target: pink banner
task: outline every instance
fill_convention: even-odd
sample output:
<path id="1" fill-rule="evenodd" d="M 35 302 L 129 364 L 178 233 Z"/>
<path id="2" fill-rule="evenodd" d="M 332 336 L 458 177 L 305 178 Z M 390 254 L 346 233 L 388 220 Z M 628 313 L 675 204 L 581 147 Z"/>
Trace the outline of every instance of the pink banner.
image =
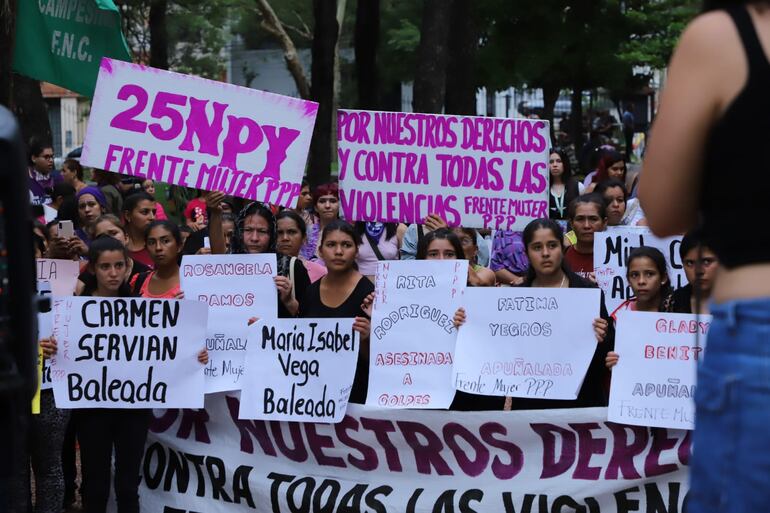
<path id="1" fill-rule="evenodd" d="M 452 226 L 521 230 L 533 219 L 548 217 L 548 153 L 550 149 L 549 123 L 543 120 L 472 117 L 444 115 L 340 110 L 338 116 L 338 150 L 341 190 L 340 197 L 343 214 L 348 220 L 419 223 L 429 214 L 438 214 Z"/>
<path id="2" fill-rule="evenodd" d="M 289 207 L 296 205 L 318 107 L 316 103 L 214 81 L 104 58 L 101 65 L 81 161 L 84 165 L 132 176 L 206 190 L 217 190 L 227 194 Z"/>

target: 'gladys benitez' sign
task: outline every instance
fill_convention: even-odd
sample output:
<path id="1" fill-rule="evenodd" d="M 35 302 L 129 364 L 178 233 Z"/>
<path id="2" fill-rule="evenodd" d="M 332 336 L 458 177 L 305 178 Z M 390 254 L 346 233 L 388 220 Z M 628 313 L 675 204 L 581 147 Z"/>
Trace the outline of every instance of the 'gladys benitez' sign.
<path id="1" fill-rule="evenodd" d="M 370 369 L 367 405 L 394 408 L 449 408 L 456 393 L 451 381 L 457 331 L 453 323 L 453 316 L 461 304 L 466 287 L 468 272 L 468 260 L 407 260 L 379 262 L 376 275 L 375 300 L 372 316 L 370 343 Z"/>
<path id="2" fill-rule="evenodd" d="M 600 291 L 595 289 L 509 288 L 467 288 L 463 302 L 468 320 L 459 330 L 454 368 L 454 385 L 457 390 L 474 394 L 549 399 L 575 399 L 577 395 L 596 349 L 597 343 L 592 324 L 600 311 Z"/>
<path id="3" fill-rule="evenodd" d="M 205 368 L 206 393 L 241 389 L 247 338 L 248 320 L 253 317 L 271 319 L 277 318 L 276 288 L 273 280 L 276 275 L 276 254 L 245 254 L 240 255 L 187 255 L 183 257 L 180 273 L 181 286 L 187 298 L 205 303 L 209 306 L 206 346 L 209 354 L 209 361 Z"/>
<path id="4" fill-rule="evenodd" d="M 608 412 L 610 421 L 636 425 L 683 429 L 694 429 L 695 406 L 693 400 L 696 384 L 697 365 L 701 362 L 711 319 L 709 315 L 697 315 L 625 311 L 619 316 L 616 325 L 615 351 L 620 355 L 617 365 L 613 368 Z"/>
<path id="5" fill-rule="evenodd" d="M 204 386 L 203 365 L 196 360 L 199 353 L 205 346 L 207 306 L 200 302 L 159 299 L 124 298 L 71 297 L 54 299 L 52 309 L 58 348 L 57 357 L 52 366 L 52 377 L 55 400 L 58 408 L 199 408 L 203 406 Z"/>
<path id="6" fill-rule="evenodd" d="M 549 123 L 543 120 L 477 117 L 413 113 L 340 110 L 338 114 L 338 153 L 340 173 L 340 205 L 345 218 L 354 221 L 421 223 L 428 214 L 438 214 L 451 226 L 521 230 L 533 219 L 548 217 L 548 154 L 550 147 Z"/>
<path id="7" fill-rule="evenodd" d="M 82 155 L 82 164 L 127 175 L 226 194 L 288 207 L 296 207 L 318 105 L 312 102 L 191 76 L 104 58 L 101 64 Z"/>
<path id="8" fill-rule="evenodd" d="M 249 345 L 246 354 L 246 370 L 242 386 L 239 418 L 329 423 L 339 422 L 344 417 L 355 376 L 359 347 L 359 335 L 353 328 L 354 319 L 325 318 L 321 319 L 263 319 L 249 328 Z"/>

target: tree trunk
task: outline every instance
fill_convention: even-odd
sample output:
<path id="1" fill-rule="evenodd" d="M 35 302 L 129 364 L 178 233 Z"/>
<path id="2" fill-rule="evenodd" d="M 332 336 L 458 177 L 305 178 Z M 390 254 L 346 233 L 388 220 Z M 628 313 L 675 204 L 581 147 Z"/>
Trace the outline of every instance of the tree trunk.
<path id="1" fill-rule="evenodd" d="M 310 99 L 311 95 L 310 85 L 301 62 L 298 57 L 297 51 L 293 41 L 284 28 L 271 6 L 268 0 L 256 0 L 256 8 L 262 16 L 261 26 L 274 36 L 283 49 L 284 53 L 284 57 L 287 67 L 295 82 L 300 98 L 305 99 Z"/>
<path id="2" fill-rule="evenodd" d="M 341 74 L 341 68 L 339 50 L 339 42 L 342 32 L 347 0 L 337 0 L 336 14 L 336 18 L 338 30 L 334 53 L 334 69 L 333 92 L 333 107 L 331 117 L 332 118 L 330 139 L 331 147 L 331 155 L 337 155 L 337 113 L 340 106 L 340 98 L 342 81 Z"/>
<path id="3" fill-rule="evenodd" d="M 558 98 L 561 89 L 557 86 L 552 84 L 543 85 L 543 102 L 544 106 L 543 113 L 543 118 L 549 120 L 551 139 L 552 143 L 556 141 L 555 136 L 554 114 L 555 104 Z"/>
<path id="4" fill-rule="evenodd" d="M 312 49 L 311 86 L 310 92 L 311 98 L 319 104 L 312 141 L 311 139 L 308 179 L 312 187 L 329 181 L 331 176 L 331 146 L 332 118 L 334 95 L 334 60 L 338 31 L 335 0 L 313 0 L 313 9 L 315 24 Z"/>
<path id="5" fill-rule="evenodd" d="M 169 65 L 168 58 L 168 38 L 166 18 L 167 12 L 167 0 L 152 0 L 149 15 L 150 45 L 150 66 L 159 69 L 168 69 Z"/>
<path id="6" fill-rule="evenodd" d="M 446 83 L 446 71 L 448 55 L 448 39 L 451 9 L 446 0 L 425 0 L 422 17 L 420 42 L 417 51 L 417 64 L 415 74 L 413 97 L 413 108 L 414 112 L 440 113 L 444 106 Z"/>
<path id="7" fill-rule="evenodd" d="M 356 18 L 354 40 L 358 95 L 358 108 L 375 110 L 379 108 L 379 82 L 377 62 L 376 58 L 379 41 L 380 21 L 380 0 L 358 0 Z"/>
<path id="8" fill-rule="evenodd" d="M 579 156 L 583 145 L 583 130 L 582 119 L 583 115 L 582 102 L 582 88 L 576 87 L 572 89 L 571 104 L 571 121 L 572 125 L 571 130 L 571 137 L 574 144 L 576 154 Z"/>
<path id="9" fill-rule="evenodd" d="M 13 45 L 15 30 L 16 8 L 17 1 L 11 0 L 0 0 L 0 104 L 10 108 L 12 99 L 12 75 Z"/>
<path id="10" fill-rule="evenodd" d="M 28 77 L 14 73 L 12 87 L 12 109 L 20 125 L 23 139 L 26 144 L 33 136 L 52 145 L 52 134 L 48 115 L 47 106 L 42 96 L 40 82 Z"/>
<path id="11" fill-rule="evenodd" d="M 475 63 L 479 37 L 476 20 L 473 15 L 473 2 L 469 0 L 453 0 L 451 14 L 451 27 L 448 45 L 448 59 L 446 75 L 448 79 L 446 85 L 445 112 L 449 114 L 476 115 L 476 67 Z"/>

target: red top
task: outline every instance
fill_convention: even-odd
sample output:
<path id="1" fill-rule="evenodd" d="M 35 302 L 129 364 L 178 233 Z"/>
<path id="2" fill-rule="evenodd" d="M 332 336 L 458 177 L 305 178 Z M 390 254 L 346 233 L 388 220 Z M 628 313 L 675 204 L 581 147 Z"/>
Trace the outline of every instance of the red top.
<path id="1" fill-rule="evenodd" d="M 143 264 L 151 269 L 154 269 L 154 263 L 150 256 L 150 255 L 146 247 L 139 251 L 129 251 L 129 254 L 132 260 L 139 262 Z"/>
<path id="2" fill-rule="evenodd" d="M 611 316 L 613 320 L 617 321 L 617 315 L 624 311 L 636 311 L 637 307 L 636 298 L 632 298 L 624 302 L 619 306 L 612 312 Z"/>
<path id="3" fill-rule="evenodd" d="M 594 262 L 593 253 L 586 254 L 578 251 L 574 246 L 569 246 L 565 252 L 564 257 L 571 270 L 580 276 L 586 279 L 590 279 L 590 275 L 594 272 Z"/>

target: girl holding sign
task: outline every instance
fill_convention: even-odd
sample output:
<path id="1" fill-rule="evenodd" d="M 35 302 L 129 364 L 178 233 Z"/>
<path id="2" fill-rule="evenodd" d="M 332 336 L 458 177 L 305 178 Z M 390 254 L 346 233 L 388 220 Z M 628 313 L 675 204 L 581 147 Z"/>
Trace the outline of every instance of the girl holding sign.
<path id="1" fill-rule="evenodd" d="M 138 489 L 140 469 L 151 413 L 148 409 L 95 408 L 77 410 L 78 434 L 81 452 L 81 466 L 84 485 L 81 491 L 85 512 L 99 512 L 106 511 L 110 488 L 113 448 L 115 453 L 115 471 L 114 488 L 119 511 L 139 511 Z M 109 236 L 102 236 L 93 241 L 89 250 L 89 266 L 96 278 L 96 287 L 92 290 L 85 290 L 81 295 L 103 297 L 131 297 L 131 292 L 124 280 L 129 257 L 128 249 L 119 241 Z M 40 344 L 47 358 L 57 353 L 56 340 L 52 338 Z M 208 355 L 205 349 L 198 354 L 198 361 L 204 364 L 208 362 Z"/>
<path id="2" fill-rule="evenodd" d="M 374 288 L 373 283 L 356 269 L 356 259 L 362 240 L 351 225 L 341 220 L 335 220 L 328 224 L 322 232 L 319 254 L 326 265 L 328 273 L 308 287 L 301 303 L 298 316 L 302 318 L 346 318 L 355 317 L 354 329 L 360 333 L 361 343 L 354 381 L 349 401 L 354 403 L 365 404 L 368 382 L 370 317 Z"/>
<path id="3" fill-rule="evenodd" d="M 616 322 L 618 314 L 624 311 L 657 312 L 670 312 L 672 304 L 672 290 L 667 270 L 667 264 L 664 256 L 657 248 L 642 246 L 630 251 L 627 262 L 627 279 L 635 297 L 624 301 L 611 315 Z M 605 361 L 607 367 L 611 368 L 617 364 L 619 354 L 611 350 L 607 355 Z"/>
<path id="4" fill-rule="evenodd" d="M 595 288 L 596 285 L 569 270 L 564 259 L 564 234 L 557 222 L 549 219 L 538 219 L 529 223 L 523 232 L 523 238 L 530 264 L 522 287 L 559 288 Z M 607 406 L 607 398 L 604 385 L 606 381 L 607 372 L 604 366 L 605 356 L 614 343 L 614 330 L 602 298 L 600 306 L 600 317 L 593 320 L 593 327 L 598 344 L 584 381 L 576 400 L 551 400 L 520 398 L 506 398 L 505 410 L 513 410 Z M 461 326 L 465 321 L 465 311 L 461 307 L 455 315 L 455 324 Z M 572 322 L 587 322 L 587 320 L 573 319 Z"/>

